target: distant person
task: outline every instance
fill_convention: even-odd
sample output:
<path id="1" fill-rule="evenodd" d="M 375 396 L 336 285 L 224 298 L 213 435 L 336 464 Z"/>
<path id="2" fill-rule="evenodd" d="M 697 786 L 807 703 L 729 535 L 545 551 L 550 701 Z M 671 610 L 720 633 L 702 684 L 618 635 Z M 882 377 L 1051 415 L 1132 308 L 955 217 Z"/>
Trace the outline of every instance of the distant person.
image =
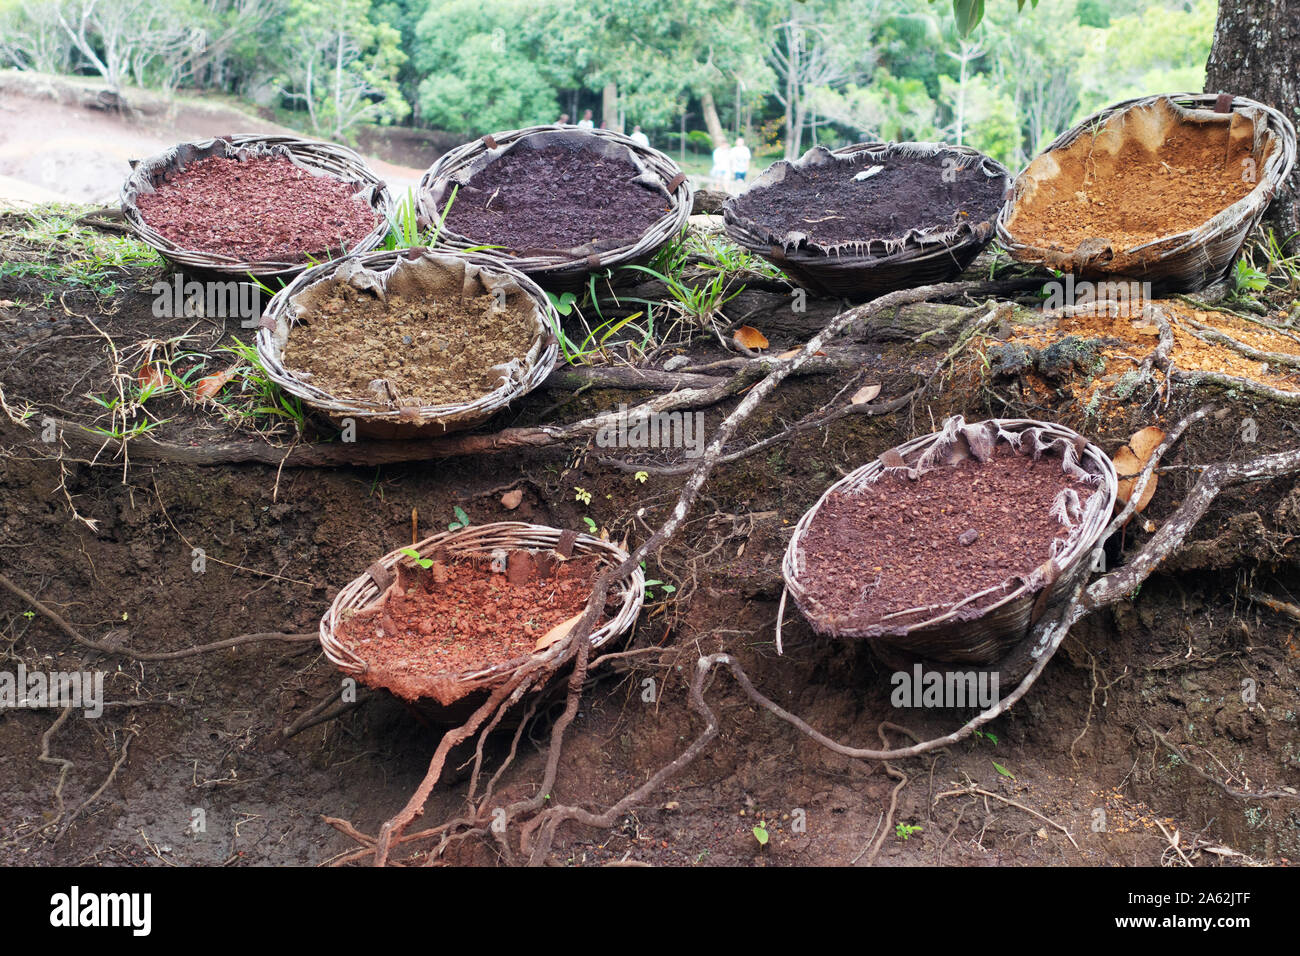
<path id="1" fill-rule="evenodd" d="M 584 129 L 594 129 L 593 111 L 589 109 L 584 112 L 582 119 L 578 122 L 577 127 Z"/>
<path id="2" fill-rule="evenodd" d="M 731 168 L 735 184 L 743 184 L 746 179 L 751 161 L 751 152 L 744 142 L 744 138 L 738 136 L 730 152 Z M 738 190 L 743 187 L 737 185 Z"/>
<path id="3" fill-rule="evenodd" d="M 650 144 L 649 139 L 640 126 L 636 125 L 630 135 L 630 139 L 642 147 L 649 148 Z"/>
<path id="4" fill-rule="evenodd" d="M 566 113 L 562 113 L 557 122 L 557 125 L 569 125 L 571 121 L 570 114 Z"/>
<path id="5" fill-rule="evenodd" d="M 732 174 L 731 157 L 731 147 L 723 140 L 715 148 L 713 152 L 712 163 L 710 178 L 715 189 L 726 191 L 730 191 L 730 182 Z"/>

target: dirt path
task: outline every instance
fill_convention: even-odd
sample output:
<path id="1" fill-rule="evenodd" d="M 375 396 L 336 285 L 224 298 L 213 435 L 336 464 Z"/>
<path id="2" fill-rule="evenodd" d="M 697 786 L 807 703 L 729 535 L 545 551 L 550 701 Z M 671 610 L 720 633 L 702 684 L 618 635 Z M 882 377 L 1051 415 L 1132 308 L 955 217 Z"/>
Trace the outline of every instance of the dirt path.
<path id="1" fill-rule="evenodd" d="M 132 116 L 87 106 L 94 84 L 0 70 L 0 203 L 25 204 L 53 201 L 83 202 L 99 205 L 115 204 L 131 159 L 142 159 L 180 142 L 239 132 L 305 135 L 222 104 L 182 97 L 169 103 L 147 92 L 134 96 L 142 112 Z M 417 183 L 424 169 L 396 165 L 372 156 L 366 159 L 398 196 Z"/>

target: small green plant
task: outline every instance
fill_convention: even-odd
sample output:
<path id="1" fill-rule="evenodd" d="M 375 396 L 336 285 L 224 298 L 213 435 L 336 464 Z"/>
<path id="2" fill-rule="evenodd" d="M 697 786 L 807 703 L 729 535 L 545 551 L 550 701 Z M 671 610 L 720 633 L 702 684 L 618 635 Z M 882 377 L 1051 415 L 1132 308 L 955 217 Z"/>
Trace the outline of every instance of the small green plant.
<path id="1" fill-rule="evenodd" d="M 1233 282 L 1235 294 L 1243 295 L 1249 292 L 1259 292 L 1265 290 L 1269 285 L 1268 277 L 1265 273 L 1255 267 L 1244 257 L 1238 259 L 1234 265 L 1233 272 Z"/>
<path id="2" fill-rule="evenodd" d="M 399 553 L 411 559 L 412 563 L 423 569 L 428 570 L 434 563 L 432 559 L 425 558 L 421 557 L 418 551 L 414 547 L 402 548 Z"/>
<path id="3" fill-rule="evenodd" d="M 459 506 L 455 506 L 453 510 L 454 512 L 454 520 L 448 524 L 448 531 L 455 531 L 469 526 L 470 520 L 466 512 Z"/>
<path id="4" fill-rule="evenodd" d="M 574 486 L 575 496 L 575 500 L 585 505 L 590 505 L 593 499 L 591 492 L 584 488 L 579 486 Z"/>
<path id="5" fill-rule="evenodd" d="M 994 733 L 981 731 L 977 729 L 973 733 L 975 737 L 988 740 L 992 745 L 997 746 L 999 739 Z"/>
<path id="6" fill-rule="evenodd" d="M 1002 765 L 995 761 L 991 761 L 994 768 L 1001 775 L 1015 780 L 1014 774 Z"/>
<path id="7" fill-rule="evenodd" d="M 644 581 L 645 587 L 644 596 L 646 601 L 653 601 L 655 597 L 654 589 L 657 588 L 666 596 L 672 594 L 677 590 L 676 586 L 657 579 L 648 579 Z M 646 566 L 643 560 L 640 565 L 642 572 L 646 573 Z"/>
<path id="8" fill-rule="evenodd" d="M 636 482 L 644 484 L 649 476 L 647 471 L 636 471 L 633 477 Z"/>
<path id="9" fill-rule="evenodd" d="M 766 847 L 770 839 L 770 835 L 766 827 L 765 821 L 761 821 L 751 829 L 756 840 L 761 848 Z"/>
<path id="10" fill-rule="evenodd" d="M 583 516 L 583 521 L 587 526 L 590 533 L 594 535 L 598 534 L 598 526 L 596 521 L 589 516 Z"/>
<path id="11" fill-rule="evenodd" d="M 572 292 L 565 292 L 559 295 L 547 290 L 547 295 L 557 312 L 562 316 L 567 316 L 573 313 L 577 300 L 576 295 Z"/>
<path id="12" fill-rule="evenodd" d="M 896 837 L 903 841 L 907 841 L 915 834 L 923 831 L 923 827 L 919 825 L 913 825 L 900 822 L 895 825 Z"/>

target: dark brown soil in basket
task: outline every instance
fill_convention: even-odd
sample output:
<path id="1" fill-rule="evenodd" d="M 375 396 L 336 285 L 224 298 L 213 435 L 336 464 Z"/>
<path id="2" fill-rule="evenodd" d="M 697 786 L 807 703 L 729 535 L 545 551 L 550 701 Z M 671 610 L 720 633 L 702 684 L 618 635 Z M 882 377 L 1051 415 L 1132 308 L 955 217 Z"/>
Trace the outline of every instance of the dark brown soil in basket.
<path id="1" fill-rule="evenodd" d="M 1095 489 L 1063 474 L 1059 457 L 1045 456 L 1036 461 L 1003 447 L 989 464 L 972 461 L 933 470 L 915 481 L 888 473 L 859 493 L 831 495 L 809 527 L 804 540 L 806 568 L 801 577 L 807 592 L 823 611 L 852 621 L 853 627 L 915 623 L 927 619 L 967 597 L 1033 571 L 1048 559 L 1051 540 L 1068 534 L 1061 522 L 1049 513 L 1058 491 L 1071 486 L 1084 504 Z M 992 604 L 1006 594 L 1001 590 L 969 605 L 974 609 Z M 926 608 L 925 613 L 899 614 L 913 608 Z"/>
<path id="2" fill-rule="evenodd" d="M 242 161 L 215 156 L 195 162 L 150 193 L 139 194 L 137 202 L 146 223 L 183 249 L 232 256 L 244 261 L 306 262 L 309 256 L 333 255 L 355 247 L 376 227 L 379 217 L 365 201 L 352 198 L 358 188 L 337 178 L 310 174 L 283 157 L 264 157 Z"/>
<path id="3" fill-rule="evenodd" d="M 1185 126 L 1173 133 L 1156 153 L 1131 138 L 1113 155 L 1105 151 L 1074 150 L 1058 153 L 1061 171 L 1057 177 L 1041 183 L 1035 195 L 1020 204 L 1010 228 L 1017 240 L 1036 247 L 1073 251 L 1085 240 L 1106 240 L 1117 250 L 1127 249 L 1161 237 L 1195 229 L 1254 189 L 1256 182 L 1243 181 L 1243 160 L 1251 156 L 1249 140 L 1230 146 L 1227 127 Z"/>
<path id="4" fill-rule="evenodd" d="M 406 675 L 415 681 L 441 675 L 455 675 L 515 660 L 532 653 L 539 638 L 585 609 L 600 560 L 596 555 L 564 561 L 547 576 L 533 575 L 522 584 L 510 585 L 506 574 L 493 572 L 487 560 L 471 559 L 445 564 L 446 580 L 437 584 L 431 574 L 421 575 L 420 582 L 404 591 L 391 589 L 380 614 L 365 608 L 340 625 L 340 638 L 389 686 Z"/>
<path id="5" fill-rule="evenodd" d="M 391 295 L 385 301 L 339 280 L 319 311 L 303 317 L 291 331 L 282 360 L 287 368 L 335 398 L 391 401 L 400 406 L 466 404 L 498 388 L 503 378 L 491 368 L 525 356 L 536 337 L 536 323 L 526 297 L 517 293 L 501 309 L 492 295 L 482 295 L 461 303 Z"/>
<path id="6" fill-rule="evenodd" d="M 621 241 L 632 244 L 669 210 L 666 196 L 634 181 L 638 169 L 626 160 L 601 156 L 591 149 L 576 149 L 555 145 L 538 150 L 516 148 L 484 168 L 459 188 L 446 220 L 446 228 L 477 243 L 497 246 L 519 255 L 531 250 L 568 250 L 596 241 Z"/>
<path id="7" fill-rule="evenodd" d="M 973 159 L 953 156 L 865 158 L 790 169 L 781 182 L 770 187 L 750 190 L 736 200 L 736 212 L 779 237 L 793 231 L 806 233 L 812 242 L 825 245 L 904 237 L 909 231 L 935 229 L 941 232 L 967 222 L 975 224 L 993 219 L 1003 204 L 1006 180 L 987 176 Z M 853 178 L 876 166 L 884 167 L 863 180 Z"/>

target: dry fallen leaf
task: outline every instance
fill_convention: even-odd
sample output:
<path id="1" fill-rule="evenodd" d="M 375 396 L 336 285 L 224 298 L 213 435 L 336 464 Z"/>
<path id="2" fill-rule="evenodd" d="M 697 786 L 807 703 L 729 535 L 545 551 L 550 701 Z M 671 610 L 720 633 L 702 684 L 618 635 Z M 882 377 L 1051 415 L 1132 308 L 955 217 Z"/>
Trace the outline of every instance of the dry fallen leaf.
<path id="1" fill-rule="evenodd" d="M 194 391 L 194 397 L 200 401 L 208 400 L 214 397 L 230 380 L 235 374 L 236 366 L 232 366 L 221 372 L 205 377 L 198 382 Z"/>
<path id="2" fill-rule="evenodd" d="M 1156 449 L 1165 438 L 1165 432 L 1156 426 L 1148 426 L 1133 434 L 1129 439 L 1128 446 L 1144 464 L 1149 460 Z"/>
<path id="3" fill-rule="evenodd" d="M 749 350 L 759 350 L 769 347 L 769 340 L 757 329 L 747 325 L 743 325 L 735 330 L 733 337 L 736 343 Z"/>
<path id="4" fill-rule="evenodd" d="M 523 496 L 523 492 L 520 488 L 506 492 L 501 499 L 501 504 L 508 510 L 514 510 L 521 504 Z"/>
<path id="5" fill-rule="evenodd" d="M 864 386 L 854 393 L 850 400 L 853 405 L 863 404 L 871 401 L 879 395 L 881 391 L 881 384 L 872 384 Z"/>
<path id="6" fill-rule="evenodd" d="M 544 635 L 536 642 L 534 650 L 540 651 L 565 638 L 582 617 L 584 612 L 579 613 L 555 626 Z"/>
<path id="7" fill-rule="evenodd" d="M 147 364 L 139 368 L 136 375 L 137 381 L 141 388 L 151 387 L 155 389 L 163 387 L 165 380 L 162 370 L 157 364 Z"/>
<path id="8" fill-rule="evenodd" d="M 1130 437 L 1129 444 L 1119 449 L 1112 460 L 1118 474 L 1135 476 L 1120 480 L 1117 489 L 1117 498 L 1121 504 L 1127 504 L 1137 480 L 1136 476 L 1143 470 L 1165 437 L 1165 432 L 1154 425 L 1137 431 Z M 1158 483 L 1158 475 L 1153 471 L 1135 508 L 1135 513 L 1140 513 L 1146 508 L 1154 494 Z"/>

